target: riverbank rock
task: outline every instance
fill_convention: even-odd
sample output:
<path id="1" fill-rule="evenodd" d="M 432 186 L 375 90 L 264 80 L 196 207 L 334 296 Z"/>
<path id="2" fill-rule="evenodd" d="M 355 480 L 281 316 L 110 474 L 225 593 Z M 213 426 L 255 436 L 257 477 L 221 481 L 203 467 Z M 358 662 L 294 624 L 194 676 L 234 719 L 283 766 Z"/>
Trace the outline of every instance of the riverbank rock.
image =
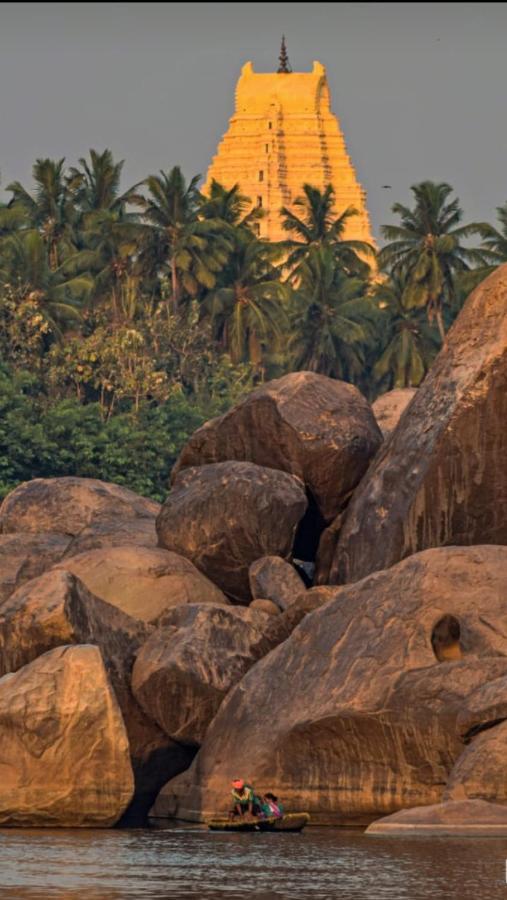
<path id="1" fill-rule="evenodd" d="M 417 388 L 412 388 L 398 388 L 387 392 L 379 396 L 372 405 L 372 409 L 385 441 L 388 438 L 397 425 L 403 413 L 417 392 Z"/>
<path id="2" fill-rule="evenodd" d="M 291 553 L 297 527 L 306 510 L 307 504 L 303 483 L 292 475 L 270 468 L 265 468 L 246 462 L 224 462 L 186 469 L 178 475 L 157 519 L 157 529 L 160 545 L 190 559 L 196 567 L 236 601 L 248 604 L 251 598 L 248 575 L 249 564 L 263 556 L 276 555 L 286 559 Z"/>
<path id="3" fill-rule="evenodd" d="M 258 660 L 289 634 L 281 621 L 282 617 L 269 617 L 248 609 L 207 605 L 203 606 L 189 606 L 168 611 L 161 621 L 164 625 L 150 636 L 138 652 L 132 675 L 132 689 L 137 700 L 145 712 L 175 741 L 195 747 L 201 743 L 209 725 L 228 692 Z"/>
<path id="4" fill-rule="evenodd" d="M 71 572 L 81 579 L 92 593 L 131 616 L 145 622 L 154 622 L 167 607 L 189 603 L 220 603 L 225 604 L 229 602 L 222 592 L 187 559 L 176 553 L 159 548 L 121 546 L 95 550 L 62 560 L 57 567 Z"/>
<path id="5" fill-rule="evenodd" d="M 68 571 L 55 569 L 25 584 L 0 605 L 0 675 L 17 670 L 51 649 L 64 644 L 98 644 L 108 665 L 116 671 L 122 670 L 137 649 L 149 636 L 150 630 L 145 624 L 126 615 L 113 606 L 94 596 L 78 578 Z"/>
<path id="6" fill-rule="evenodd" d="M 16 671 L 51 649 L 68 644 L 94 644 L 99 647 L 126 726 L 135 777 L 135 798 L 128 811 L 129 821 L 140 821 L 168 776 L 167 771 L 177 774 L 189 765 L 193 754 L 171 741 L 151 719 L 147 718 L 133 697 L 130 681 L 135 654 L 150 634 L 151 628 L 91 594 L 79 578 L 66 570 L 55 569 L 19 588 L 9 599 L 0 605 L 0 674 Z"/>
<path id="7" fill-rule="evenodd" d="M 0 532 L 6 534 L 16 532 L 39 532 L 48 531 L 75 536 L 85 528 L 115 524 L 125 520 L 153 520 L 159 512 L 160 504 L 136 494 L 127 488 L 95 479 L 70 476 L 61 478 L 35 479 L 21 484 L 6 496 L 0 508 Z"/>
<path id="8" fill-rule="evenodd" d="M 502 265 L 473 291 L 448 334 L 446 343 L 390 440 L 380 453 L 354 494 L 345 516 L 331 570 L 330 581 L 340 583 L 356 581 L 371 572 L 389 567 L 409 555 L 426 548 L 444 545 L 507 544 L 507 356 L 507 265 Z"/>
<path id="9" fill-rule="evenodd" d="M 262 385 L 224 415 L 209 422 L 196 431 L 182 451 L 175 467 L 173 477 L 188 467 L 231 460 L 243 460 L 291 473 L 302 480 L 316 503 L 324 520 L 328 522 L 339 512 L 364 473 L 382 438 L 370 406 L 360 392 L 353 385 L 310 372 L 295 372 Z"/>
<path id="10" fill-rule="evenodd" d="M 20 586 L 24 583 L 40 575 L 61 559 L 69 544 L 69 536 L 52 533 L 16 533 L 12 534 L 0 535 L 0 603 L 4 600 Z"/>
<path id="11" fill-rule="evenodd" d="M 469 696 L 482 685 L 507 675 L 507 547 L 464 547 L 427 550 L 355 584 L 337 588 L 335 599 L 324 599 L 323 606 L 306 616 L 288 639 L 257 663 L 229 693 L 209 728 L 193 767 L 163 788 L 151 813 L 155 816 L 169 815 L 197 821 L 217 813 L 227 802 L 230 781 L 240 771 L 261 791 L 269 788 L 282 798 L 288 809 L 307 809 L 316 823 L 367 824 L 373 819 L 405 807 L 439 802 L 450 773 L 464 746 L 456 721 Z M 267 708 L 269 712 L 269 729 L 265 728 Z"/>
<path id="12" fill-rule="evenodd" d="M 256 599 L 267 598 L 277 605 L 283 611 L 302 594 L 306 591 L 306 586 L 294 568 L 290 564 L 280 557 L 274 556 L 264 556 L 250 565 L 249 570 L 249 581 L 252 597 Z"/>
<path id="13" fill-rule="evenodd" d="M 443 796 L 444 801 L 453 800 L 480 799 L 498 803 L 507 804 L 507 774 L 506 770 L 507 750 L 507 721 L 505 721 L 475 735 L 469 745 L 461 754 L 451 772 Z M 507 682 L 507 677 L 502 681 Z"/>
<path id="14" fill-rule="evenodd" d="M 109 683 L 99 649 L 93 646 L 58 647 L 13 674 L 0 678 L 0 771 L 0 824 L 27 827 L 108 827 L 116 823 L 130 802 L 134 788 L 127 736 L 118 704 Z"/>
<path id="15" fill-rule="evenodd" d="M 404 836 L 413 834 L 436 835 L 507 836 L 507 807 L 480 800 L 466 800 L 464 801 L 450 801 L 438 804 L 418 807 L 400 811 L 372 823 L 366 830 L 367 835 L 386 837 L 395 835 Z"/>

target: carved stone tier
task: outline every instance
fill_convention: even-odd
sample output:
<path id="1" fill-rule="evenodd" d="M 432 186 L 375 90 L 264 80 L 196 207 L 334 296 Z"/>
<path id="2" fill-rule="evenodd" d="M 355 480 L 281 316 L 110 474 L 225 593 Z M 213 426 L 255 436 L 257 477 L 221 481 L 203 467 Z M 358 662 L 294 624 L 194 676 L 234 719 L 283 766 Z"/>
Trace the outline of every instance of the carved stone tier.
<path id="1" fill-rule="evenodd" d="M 336 192 L 336 215 L 350 205 L 360 213 L 348 221 L 345 238 L 373 242 L 366 204 L 366 194 L 357 180 L 337 118 L 331 111 L 329 90 L 324 65 L 315 61 L 311 73 L 254 73 L 251 61 L 243 66 L 236 90 L 236 109 L 207 173 L 205 194 L 214 178 L 228 189 L 238 182 L 242 193 L 251 198 L 253 205 L 263 206 L 266 214 L 259 224 L 261 236 L 273 241 L 287 239 L 287 233 L 282 230 L 279 212 L 282 206 L 291 206 L 296 198 L 301 195 L 304 182 L 322 189 L 331 182 Z"/>

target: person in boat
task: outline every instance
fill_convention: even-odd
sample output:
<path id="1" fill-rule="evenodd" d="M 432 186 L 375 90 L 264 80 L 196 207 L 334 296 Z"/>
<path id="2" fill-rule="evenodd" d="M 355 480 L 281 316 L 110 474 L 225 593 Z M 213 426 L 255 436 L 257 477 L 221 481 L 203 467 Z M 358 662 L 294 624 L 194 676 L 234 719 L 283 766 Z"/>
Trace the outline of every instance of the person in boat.
<path id="1" fill-rule="evenodd" d="M 268 791 L 261 799 L 261 815 L 266 818 L 279 818 L 283 817 L 284 813 L 282 804 L 278 802 L 278 798 L 272 793 Z"/>
<path id="2" fill-rule="evenodd" d="M 259 800 L 256 796 L 253 788 L 249 785 L 245 783 L 243 779 L 237 779 L 232 782 L 232 788 L 233 808 L 231 811 L 231 816 L 242 816 L 247 815 L 254 816 L 259 815 L 261 809 L 261 804 Z"/>

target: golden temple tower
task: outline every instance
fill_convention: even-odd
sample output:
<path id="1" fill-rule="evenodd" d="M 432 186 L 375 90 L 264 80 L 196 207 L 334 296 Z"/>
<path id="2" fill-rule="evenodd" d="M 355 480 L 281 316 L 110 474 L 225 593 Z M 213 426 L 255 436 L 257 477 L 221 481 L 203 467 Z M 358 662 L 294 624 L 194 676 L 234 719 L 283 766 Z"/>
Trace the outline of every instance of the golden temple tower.
<path id="1" fill-rule="evenodd" d="M 279 70 L 275 73 L 255 73 L 251 61 L 244 65 L 235 91 L 236 107 L 228 128 L 208 170 L 204 193 L 208 191 L 213 178 L 229 189 L 237 182 L 242 193 L 251 198 L 253 204 L 263 208 L 266 214 L 259 222 L 259 232 L 262 237 L 275 241 L 287 239 L 287 232 L 282 231 L 279 211 L 282 206 L 290 206 L 301 193 L 303 184 L 308 183 L 321 189 L 331 182 L 335 190 L 337 215 L 350 205 L 358 211 L 358 215 L 350 218 L 346 227 L 345 238 L 373 242 L 366 204 L 366 194 L 356 177 L 337 118 L 331 110 L 329 89 L 324 66 L 316 61 L 310 73 L 291 72 L 283 39 Z"/>

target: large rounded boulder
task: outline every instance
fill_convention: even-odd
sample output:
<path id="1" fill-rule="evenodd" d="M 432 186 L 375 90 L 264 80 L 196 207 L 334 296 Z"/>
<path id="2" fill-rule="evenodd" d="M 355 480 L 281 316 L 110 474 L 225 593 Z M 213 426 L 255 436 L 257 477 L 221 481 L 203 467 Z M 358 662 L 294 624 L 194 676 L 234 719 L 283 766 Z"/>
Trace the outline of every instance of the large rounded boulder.
<path id="1" fill-rule="evenodd" d="M 200 606 L 196 605 L 170 610 L 162 618 L 163 626 L 152 634 L 138 652 L 132 675 L 132 689 L 137 700 L 145 712 L 174 740 L 192 746 L 201 744 L 209 725 L 228 692 L 256 662 L 290 634 L 281 617 L 272 618 L 241 607 Z"/>
<path id="2" fill-rule="evenodd" d="M 448 545 L 507 544 L 507 297 L 507 265 L 502 265 L 473 291 L 448 334 L 445 345 L 389 441 L 379 454 L 357 489 L 345 514 L 329 576 L 332 582 L 343 583 L 355 581 L 374 571 L 390 567 L 401 559 L 426 548 Z"/>
<path id="3" fill-rule="evenodd" d="M 24 583 L 42 574 L 60 560 L 68 548 L 70 538 L 66 535 L 48 532 L 38 534 L 21 532 L 12 534 L 0 535 L 0 603 L 4 600 L 19 587 Z"/>
<path id="4" fill-rule="evenodd" d="M 251 599 L 248 572 L 250 564 L 262 556 L 275 555 L 287 559 L 291 554 L 297 527 L 307 508 L 307 501 L 302 481 L 287 473 L 245 462 L 223 462 L 186 469 L 179 473 L 157 519 L 157 529 L 160 545 L 191 560 L 196 567 L 236 601 L 246 603 Z"/>
<path id="5" fill-rule="evenodd" d="M 21 484 L 5 497 L 0 509 L 0 533 L 8 534 L 18 532 L 56 532 L 74 537 L 86 531 L 87 539 L 91 539 L 94 529 L 98 529 L 102 541 L 106 541 L 106 535 L 121 530 L 135 536 L 134 528 L 137 523 L 141 537 L 138 542 L 144 544 L 151 538 L 155 546 L 154 520 L 160 509 L 160 504 L 143 497 L 124 487 L 95 479 L 69 476 L 56 478 L 38 478 Z M 128 543 L 131 539 L 124 538 L 123 543 Z M 125 526 L 127 521 L 130 525 L 130 530 Z"/>
<path id="6" fill-rule="evenodd" d="M 366 824 L 376 818 L 410 806 L 438 803 L 451 772 L 465 745 L 457 720 L 468 699 L 479 687 L 507 675 L 507 547 L 486 546 L 466 548 L 442 548 L 425 551 L 355 584 L 337 588 L 335 597 L 305 617 L 289 638 L 256 664 L 223 701 L 192 767 L 165 787 L 157 800 L 151 814 L 200 820 L 227 808 L 230 781 L 239 774 L 248 778 L 258 791 L 273 790 L 290 809 L 308 809 L 315 823 Z"/>
<path id="7" fill-rule="evenodd" d="M 303 480 L 325 523 L 331 521 L 347 501 L 382 441 L 382 437 L 369 404 L 355 386 L 310 372 L 295 372 L 262 385 L 224 415 L 210 421 L 197 430 L 183 449 L 174 470 L 174 477 L 185 468 L 230 460 L 250 461 L 260 466 L 270 467 L 290 473 Z"/>
<path id="8" fill-rule="evenodd" d="M 403 413 L 410 403 L 417 392 L 417 388 L 396 388 L 381 395 L 372 403 L 372 409 L 385 441 L 396 427 Z"/>
<path id="9" fill-rule="evenodd" d="M 0 824 L 27 827 L 55 826 L 76 827 L 104 827 L 114 825 L 125 811 L 133 795 L 134 783 L 127 736 L 118 704 L 109 683 L 99 649 L 93 645 L 58 647 L 16 672 L 0 678 Z"/>
<path id="10" fill-rule="evenodd" d="M 94 644 L 99 648 L 125 722 L 135 779 L 135 797 L 127 813 L 129 822 L 141 822 L 158 790 L 168 777 L 168 772 L 176 774 L 188 766 L 193 754 L 171 740 L 142 710 L 133 697 L 130 681 L 135 654 L 148 637 L 152 628 L 93 595 L 75 575 L 63 569 L 55 569 L 25 584 L 0 605 L 0 675 L 17 671 L 51 649 L 70 644 Z"/>
<path id="11" fill-rule="evenodd" d="M 121 546 L 94 550 L 64 559 L 57 567 L 71 572 L 81 579 L 92 593 L 137 619 L 147 622 L 154 622 L 167 607 L 190 603 L 229 603 L 224 594 L 187 559 L 182 556 L 164 549 L 132 546 Z"/>

